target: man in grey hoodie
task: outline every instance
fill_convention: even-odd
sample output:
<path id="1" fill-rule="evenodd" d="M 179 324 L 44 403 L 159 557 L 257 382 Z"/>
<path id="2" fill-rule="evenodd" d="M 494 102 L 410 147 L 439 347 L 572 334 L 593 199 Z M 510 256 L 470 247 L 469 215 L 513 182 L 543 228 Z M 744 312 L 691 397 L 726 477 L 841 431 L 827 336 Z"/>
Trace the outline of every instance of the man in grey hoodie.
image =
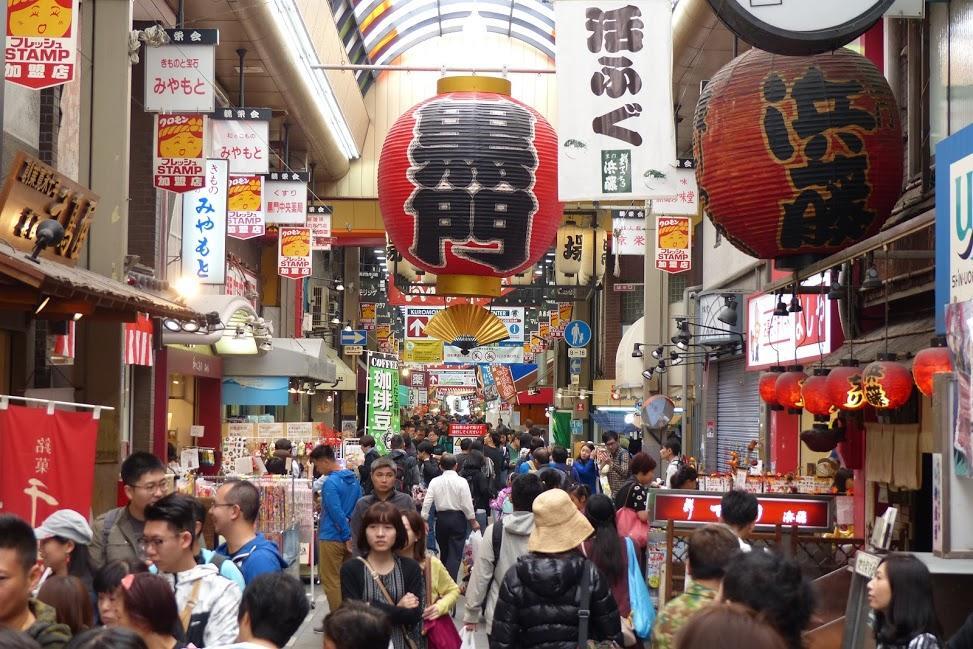
<path id="1" fill-rule="evenodd" d="M 528 554 L 528 540 L 534 526 L 533 503 L 542 491 L 543 487 L 537 475 L 528 473 L 515 476 L 511 486 L 511 499 L 514 511 L 486 528 L 466 592 L 464 620 L 467 629 L 476 630 L 478 624 L 484 623 L 487 630 L 492 628 L 492 618 L 501 585 L 507 572 L 517 561 L 519 557 Z M 495 530 L 500 525 L 500 532 Z"/>

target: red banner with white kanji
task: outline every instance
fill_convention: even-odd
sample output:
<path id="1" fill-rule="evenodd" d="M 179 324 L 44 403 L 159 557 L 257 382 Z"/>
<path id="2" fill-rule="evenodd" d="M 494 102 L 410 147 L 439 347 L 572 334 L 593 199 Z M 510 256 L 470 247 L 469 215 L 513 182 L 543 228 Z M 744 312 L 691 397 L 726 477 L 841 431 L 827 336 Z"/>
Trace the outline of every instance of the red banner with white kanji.
<path id="1" fill-rule="evenodd" d="M 55 410 L 49 415 L 47 409 L 10 405 L 0 410 L 0 512 L 16 514 L 35 527 L 44 521 L 53 512 L 60 509 L 71 509 L 87 517 L 90 512 L 93 483 L 98 422 L 91 411 L 71 412 Z"/>
<path id="2" fill-rule="evenodd" d="M 147 314 L 139 313 L 135 323 L 128 323 L 124 324 L 125 336 L 124 362 L 128 365 L 153 366 L 153 327 L 151 319 Z"/>

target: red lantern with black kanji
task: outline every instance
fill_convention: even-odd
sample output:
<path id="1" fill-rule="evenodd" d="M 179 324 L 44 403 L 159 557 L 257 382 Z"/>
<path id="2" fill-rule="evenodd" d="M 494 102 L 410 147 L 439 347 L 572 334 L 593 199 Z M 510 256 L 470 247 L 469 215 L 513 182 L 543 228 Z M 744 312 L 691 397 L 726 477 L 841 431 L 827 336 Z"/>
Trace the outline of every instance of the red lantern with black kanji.
<path id="1" fill-rule="evenodd" d="M 912 372 L 916 385 L 925 396 L 932 396 L 933 390 L 933 376 L 938 373 L 949 373 L 953 371 L 953 365 L 950 352 L 946 346 L 945 336 L 939 336 L 931 340 L 931 347 L 919 351 L 913 360 Z"/>
<path id="2" fill-rule="evenodd" d="M 415 267 L 437 276 L 437 292 L 445 295 L 500 296 L 500 278 L 516 275 L 537 262 L 554 241 L 563 210 L 557 199 L 557 137 L 551 125 L 534 109 L 510 97 L 509 80 L 478 76 L 442 78 L 437 87 L 439 94 L 406 111 L 392 126 L 384 143 L 378 167 L 379 204 L 388 235 L 402 256 Z"/>
<path id="3" fill-rule="evenodd" d="M 909 401 L 913 388 L 913 381 L 909 370 L 903 365 L 897 362 L 895 354 L 880 354 L 878 360 L 866 366 L 862 372 L 862 383 L 866 401 L 877 409 L 897 409 Z"/>
<path id="4" fill-rule="evenodd" d="M 903 170 L 902 138 L 898 107 L 885 77 L 868 59 L 844 47 L 834 52 L 808 57 L 786 57 L 752 49 L 727 64 L 708 81 L 695 111 L 694 148 L 701 202 L 714 224 L 738 249 L 754 257 L 778 260 L 778 267 L 797 268 L 816 258 L 832 254 L 879 232 L 900 194 Z"/>
<path id="5" fill-rule="evenodd" d="M 782 408 L 777 400 L 776 391 L 776 383 L 778 378 L 786 369 L 782 366 L 772 366 L 759 377 L 758 387 L 760 398 L 769 406 L 771 410 L 781 410 Z"/>
<path id="6" fill-rule="evenodd" d="M 829 370 L 822 368 L 815 368 L 811 377 L 807 378 L 802 386 L 803 408 L 815 416 L 826 417 L 830 415 L 833 404 L 828 388 L 827 381 Z"/>
<path id="7" fill-rule="evenodd" d="M 778 404 L 792 412 L 799 412 L 803 407 L 802 385 L 807 378 L 802 366 L 789 366 L 786 371 L 779 376 L 775 385 L 775 391 Z"/>
<path id="8" fill-rule="evenodd" d="M 862 382 L 862 370 L 855 359 L 842 359 L 840 366 L 833 368 L 826 379 L 830 398 L 837 408 L 844 411 L 854 411 L 861 410 L 866 404 Z"/>

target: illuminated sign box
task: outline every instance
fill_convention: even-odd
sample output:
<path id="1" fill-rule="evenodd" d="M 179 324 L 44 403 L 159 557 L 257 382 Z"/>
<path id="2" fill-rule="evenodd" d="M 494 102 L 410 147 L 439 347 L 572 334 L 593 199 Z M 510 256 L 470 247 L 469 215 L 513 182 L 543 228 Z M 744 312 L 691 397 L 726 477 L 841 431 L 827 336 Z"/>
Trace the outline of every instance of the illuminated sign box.
<path id="1" fill-rule="evenodd" d="M 757 522 L 757 529 L 771 529 L 778 525 L 786 527 L 796 527 L 802 531 L 820 531 L 831 530 L 833 526 L 833 496 L 795 495 L 778 495 L 764 494 L 757 496 L 759 508 Z M 670 520 L 679 526 L 696 526 L 721 522 L 719 518 L 722 494 L 676 490 L 665 490 L 655 492 L 651 509 L 653 523 L 663 523 Z"/>

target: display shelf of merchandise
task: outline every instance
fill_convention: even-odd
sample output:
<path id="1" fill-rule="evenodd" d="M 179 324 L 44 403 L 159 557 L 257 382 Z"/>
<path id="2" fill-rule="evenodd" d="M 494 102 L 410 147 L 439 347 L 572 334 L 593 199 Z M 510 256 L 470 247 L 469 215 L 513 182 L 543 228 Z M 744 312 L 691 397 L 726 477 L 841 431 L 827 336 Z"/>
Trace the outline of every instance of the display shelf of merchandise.
<path id="1" fill-rule="evenodd" d="M 768 493 L 820 495 L 826 495 L 832 493 L 833 479 L 829 477 L 807 476 L 753 475 L 748 475 L 745 484 L 745 490 L 752 493 Z M 703 491 L 724 493 L 734 488 L 735 480 L 733 475 L 701 475 L 698 480 L 698 490 Z"/>

